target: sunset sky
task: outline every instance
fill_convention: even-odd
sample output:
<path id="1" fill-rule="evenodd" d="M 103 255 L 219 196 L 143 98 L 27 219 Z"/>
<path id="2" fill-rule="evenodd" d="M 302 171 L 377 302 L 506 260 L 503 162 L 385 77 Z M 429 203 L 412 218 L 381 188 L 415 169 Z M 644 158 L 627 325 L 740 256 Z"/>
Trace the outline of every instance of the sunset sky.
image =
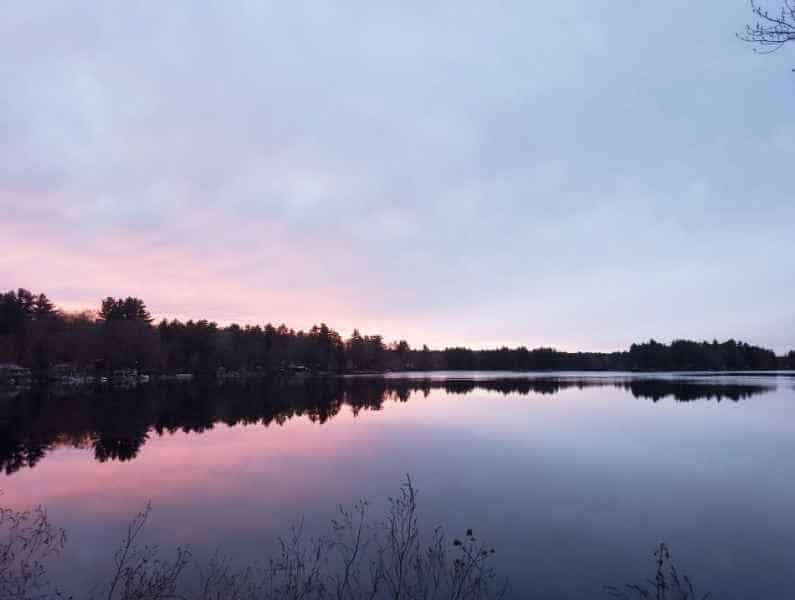
<path id="1" fill-rule="evenodd" d="M 207 318 L 223 323 L 284 322 L 299 329 L 324 320 L 347 336 L 353 327 L 420 345 L 553 345 L 563 349 L 614 350 L 646 338 L 740 338 L 782 351 L 795 347 L 795 118 L 795 51 L 759 56 L 734 36 L 752 16 L 745 0 L 467 3 L 459 2 L 399 2 L 386 9 L 372 2 L 206 3 L 15 2 L 4 6 L 0 26 L 0 289 L 22 287 L 47 292 L 62 309 L 96 308 L 102 296 L 140 295 L 156 317 Z"/>

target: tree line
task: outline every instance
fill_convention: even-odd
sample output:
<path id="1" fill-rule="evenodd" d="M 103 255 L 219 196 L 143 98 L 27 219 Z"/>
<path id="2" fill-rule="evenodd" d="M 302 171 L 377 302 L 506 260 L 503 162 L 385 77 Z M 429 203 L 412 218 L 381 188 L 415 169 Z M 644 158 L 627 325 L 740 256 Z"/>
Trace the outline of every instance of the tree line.
<path id="1" fill-rule="evenodd" d="M 289 328 L 284 324 L 220 326 L 209 320 L 154 320 L 143 300 L 134 297 L 118 298 L 108 297 L 100 302 L 98 310 L 74 313 L 58 310 L 46 294 L 20 289 L 0 294 L 0 363 L 15 363 L 43 374 L 59 363 L 83 370 L 108 372 L 126 367 L 151 372 L 190 372 L 198 375 L 216 373 L 217 369 L 272 373 L 296 364 L 315 372 L 340 373 L 397 370 L 702 370 L 733 370 L 795 368 L 795 351 L 778 358 L 773 351 L 734 340 L 705 342 L 678 340 L 666 345 L 652 340 L 632 346 L 626 351 L 608 353 L 586 352 L 566 352 L 551 348 L 506 348 L 478 350 L 462 347 L 450 347 L 440 350 L 413 348 L 404 340 L 387 343 L 380 334 L 363 334 L 356 328 L 348 338 L 322 322 L 306 331 Z"/>

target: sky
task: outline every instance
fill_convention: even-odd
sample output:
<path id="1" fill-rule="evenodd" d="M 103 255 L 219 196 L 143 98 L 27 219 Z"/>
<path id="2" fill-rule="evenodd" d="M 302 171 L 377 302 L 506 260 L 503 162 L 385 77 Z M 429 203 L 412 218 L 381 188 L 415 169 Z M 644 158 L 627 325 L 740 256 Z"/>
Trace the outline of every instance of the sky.
<path id="1" fill-rule="evenodd" d="M 564 349 L 614 350 L 642 340 L 737 338 L 783 351 L 795 347 L 795 257 L 793 169 L 795 162 L 795 46 L 761 57 L 734 36 L 752 16 L 745 0 L 509 2 L 315 2 L 11 2 L 4 5 L 0 33 L 0 287 L 44 291 L 63 309 L 96 308 L 103 296 L 140 296 L 157 318 L 208 318 L 222 324 L 282 322 L 299 329 L 324 321 L 347 335 L 354 328 L 419 345 L 549 345 Z"/>

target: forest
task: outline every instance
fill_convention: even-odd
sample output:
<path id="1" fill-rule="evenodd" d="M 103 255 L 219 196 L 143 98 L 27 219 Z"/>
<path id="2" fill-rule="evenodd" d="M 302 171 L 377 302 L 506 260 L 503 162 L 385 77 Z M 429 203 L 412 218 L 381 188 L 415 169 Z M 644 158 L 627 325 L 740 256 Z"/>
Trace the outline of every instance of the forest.
<path id="1" fill-rule="evenodd" d="M 162 320 L 156 324 L 143 299 L 132 297 L 103 299 L 96 311 L 70 312 L 59 310 L 46 294 L 20 289 L 0 294 L 0 363 L 13 363 L 30 369 L 37 375 L 47 374 L 53 367 L 66 365 L 85 372 L 106 373 L 125 368 L 154 373 L 216 374 L 220 370 L 267 374 L 298 366 L 311 372 L 329 374 L 417 370 L 511 370 L 534 371 L 577 370 L 672 371 L 683 370 L 766 370 L 795 368 L 795 350 L 778 358 L 773 351 L 739 341 L 702 341 L 676 340 L 668 344 L 652 340 L 631 345 L 628 350 L 616 352 L 568 352 L 546 347 L 482 349 L 451 347 L 441 349 L 413 348 L 404 340 L 387 342 L 380 334 L 362 334 L 357 328 L 346 338 L 323 322 L 304 332 L 281 324 L 220 326 L 208 320 Z"/>

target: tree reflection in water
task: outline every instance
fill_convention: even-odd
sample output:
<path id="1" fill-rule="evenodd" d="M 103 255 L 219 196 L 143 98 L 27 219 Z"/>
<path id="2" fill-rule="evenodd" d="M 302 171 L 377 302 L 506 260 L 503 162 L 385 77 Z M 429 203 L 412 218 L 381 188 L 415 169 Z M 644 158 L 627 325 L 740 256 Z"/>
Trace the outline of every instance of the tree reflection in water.
<path id="1" fill-rule="evenodd" d="M 25 397 L 0 399 L 0 468 L 8 475 L 24 467 L 33 467 L 52 449 L 61 446 L 93 449 L 95 459 L 102 462 L 110 460 L 126 461 L 135 458 L 151 433 L 200 432 L 212 429 L 216 423 L 281 425 L 296 417 L 308 417 L 312 422 L 323 424 L 337 415 L 344 406 L 349 406 L 354 416 L 365 410 L 379 410 L 387 402 L 406 402 L 415 396 L 427 397 L 432 390 L 442 390 L 449 394 L 469 394 L 478 390 L 493 393 L 526 395 L 531 394 L 551 395 L 570 388 L 608 387 L 623 390 L 636 397 L 656 402 L 669 397 L 681 402 L 704 400 L 736 402 L 773 389 L 770 385 L 647 378 L 591 378 L 552 377 L 498 378 L 485 380 L 451 379 L 404 379 L 371 377 L 314 379 L 292 384 L 274 381 L 249 381 L 223 385 L 211 384 L 166 384 L 145 386 L 132 390 L 97 390 L 63 393 L 56 389 L 39 389 Z"/>

